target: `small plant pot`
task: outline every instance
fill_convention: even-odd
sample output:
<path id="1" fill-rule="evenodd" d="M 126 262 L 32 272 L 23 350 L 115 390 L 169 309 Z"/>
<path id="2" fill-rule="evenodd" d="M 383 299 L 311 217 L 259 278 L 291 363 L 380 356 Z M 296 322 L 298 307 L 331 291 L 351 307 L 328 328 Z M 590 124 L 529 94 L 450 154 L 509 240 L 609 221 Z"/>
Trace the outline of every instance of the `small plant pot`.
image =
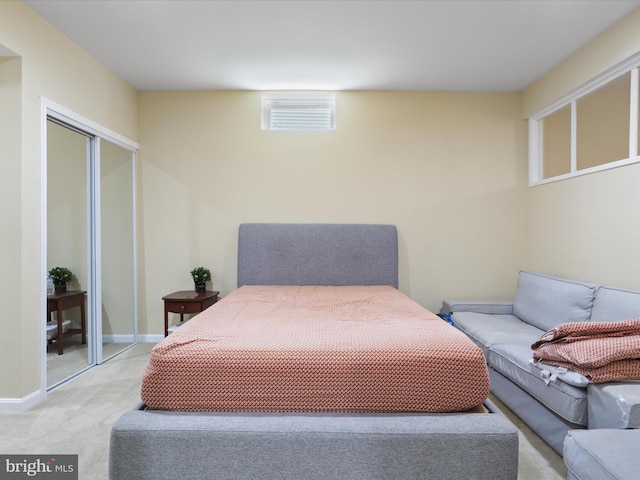
<path id="1" fill-rule="evenodd" d="M 206 285 L 195 285 L 195 291 L 199 293 L 202 293 L 206 291 Z"/>
<path id="2" fill-rule="evenodd" d="M 55 285 L 54 287 L 55 294 L 64 293 L 67 291 L 67 287 L 66 284 L 64 285 Z"/>

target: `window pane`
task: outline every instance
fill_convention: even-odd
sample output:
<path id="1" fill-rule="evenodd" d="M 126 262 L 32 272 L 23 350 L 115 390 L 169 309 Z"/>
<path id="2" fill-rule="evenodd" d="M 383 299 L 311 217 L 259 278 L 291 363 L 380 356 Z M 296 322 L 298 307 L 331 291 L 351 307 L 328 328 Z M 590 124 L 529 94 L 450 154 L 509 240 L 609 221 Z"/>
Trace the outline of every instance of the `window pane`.
<path id="1" fill-rule="evenodd" d="M 625 74 L 577 101 L 577 169 L 580 170 L 628 158 L 629 148 L 629 116 L 630 94 L 630 74 Z"/>
<path id="2" fill-rule="evenodd" d="M 543 178 L 549 178 L 560 175 L 569 173 L 571 165 L 571 107 L 567 106 L 547 116 L 542 120 L 543 128 Z"/>

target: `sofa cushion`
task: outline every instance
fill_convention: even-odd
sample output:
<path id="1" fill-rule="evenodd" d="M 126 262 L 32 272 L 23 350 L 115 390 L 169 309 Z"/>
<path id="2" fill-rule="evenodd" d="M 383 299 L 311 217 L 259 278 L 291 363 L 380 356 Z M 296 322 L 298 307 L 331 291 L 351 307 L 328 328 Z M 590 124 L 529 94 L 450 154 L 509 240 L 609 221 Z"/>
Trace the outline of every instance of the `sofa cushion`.
<path id="1" fill-rule="evenodd" d="M 513 300 L 479 300 L 475 299 L 471 300 L 457 299 L 445 299 L 440 313 L 451 313 L 468 311 L 472 312 L 488 314 L 513 314 Z"/>
<path id="2" fill-rule="evenodd" d="M 518 343 L 529 346 L 539 338 L 544 332 L 538 328 L 523 322 L 513 315 L 490 315 L 472 312 L 455 312 L 452 317 L 456 327 L 461 330 L 483 349 L 486 357 L 488 348 L 496 343 Z"/>
<path id="3" fill-rule="evenodd" d="M 591 316 L 591 322 L 602 321 L 619 321 L 636 318 L 640 317 L 640 292 L 609 287 L 600 287 L 596 293 Z"/>
<path id="4" fill-rule="evenodd" d="M 522 320 L 545 331 L 549 330 L 562 323 L 571 322 L 583 322 L 589 320 L 597 286 L 593 284 L 557 277 L 529 271 L 520 271 L 513 308 L 513 313 Z"/>
<path id="5" fill-rule="evenodd" d="M 490 366 L 540 401 L 548 408 L 567 421 L 579 425 L 587 425 L 588 416 L 587 407 L 587 389 L 583 387 L 575 387 L 557 379 L 551 381 L 545 376 L 540 376 L 538 369 L 532 367 L 532 353 L 530 345 L 502 344 L 494 344 L 489 350 L 487 358 Z"/>
<path id="6" fill-rule="evenodd" d="M 574 478 L 580 480 L 636 480 L 638 476 L 638 467 L 637 456 L 640 449 L 640 431 L 636 430 L 598 429 L 594 430 L 571 430 L 565 438 L 563 452 L 563 459 L 569 470 L 569 478 Z"/>
<path id="7" fill-rule="evenodd" d="M 541 378 L 557 379 L 566 383 L 577 387 L 586 388 L 591 384 L 590 380 L 583 375 L 575 371 L 566 368 L 548 364 L 540 361 L 536 362 L 531 361 L 530 370 L 537 376 Z"/>

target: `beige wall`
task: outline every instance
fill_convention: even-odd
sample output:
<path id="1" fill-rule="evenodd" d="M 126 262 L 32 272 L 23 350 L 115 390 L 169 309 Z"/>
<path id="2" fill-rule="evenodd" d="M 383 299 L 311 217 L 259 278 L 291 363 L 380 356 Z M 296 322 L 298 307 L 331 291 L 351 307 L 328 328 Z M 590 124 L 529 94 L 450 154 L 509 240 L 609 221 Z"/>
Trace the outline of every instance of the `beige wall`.
<path id="1" fill-rule="evenodd" d="M 519 95 L 514 93 L 441 93 L 341 92 L 337 99 L 337 131 L 321 133 L 260 131 L 260 93 L 252 92 L 137 93 L 19 1 L 0 1 L 0 44 L 20 55 L 6 81 L 6 70 L 0 71 L 0 99 L 7 86 L 20 96 L 19 145 L 10 145 L 2 179 L 10 188 L 0 191 L 2 202 L 10 202 L 12 209 L 0 209 L 0 220 L 13 231 L 2 236 L 3 247 L 15 254 L 3 269 L 0 302 L 13 306 L 12 315 L 18 327 L 11 343 L 1 343 L 0 354 L 0 399 L 21 398 L 39 389 L 40 361 L 40 258 L 42 232 L 40 226 L 39 102 L 42 95 L 141 144 L 138 182 L 140 207 L 139 238 L 142 335 L 162 332 L 162 296 L 174 290 L 192 288 L 189 270 L 201 264 L 213 271 L 214 287 L 224 294 L 235 288 L 237 226 L 242 222 L 378 222 L 398 225 L 400 245 L 400 289 L 435 311 L 444 297 L 505 297 L 514 293 L 516 271 L 523 267 L 637 288 L 640 280 L 632 269 L 637 265 L 638 226 L 632 214 L 638 205 L 638 165 L 527 189 L 525 117 L 640 49 L 640 10 L 631 15 Z"/>
<path id="2" fill-rule="evenodd" d="M 20 273 L 20 256 L 16 253 L 20 251 L 21 239 L 20 229 L 21 221 L 21 213 L 19 207 L 20 189 L 21 165 L 20 158 L 21 110 L 21 58 L 0 59 L 0 162 L 2 170 L 0 177 L 0 257 L 1 272 L 0 277 L 0 302 L 4 305 L 13 305 L 16 309 L 12 311 L 13 324 L 11 328 L 15 332 L 21 333 L 21 324 L 14 321 L 20 315 L 19 293 Z M 2 352 L 13 351 L 15 343 L 14 335 L 5 334 L 0 336 L 0 362 L 5 365 L 14 364 L 11 358 L 5 357 Z M 16 375 L 0 375 L 0 384 L 9 391 L 18 391 L 20 387 L 20 377 Z M 6 321 L 5 326 L 10 322 Z"/>
<path id="3" fill-rule="evenodd" d="M 527 189 L 525 206 L 527 247 L 524 267 L 597 282 L 640 290 L 640 277 L 637 272 L 640 261 L 640 224 L 637 219 L 637 211 L 640 204 L 640 165 L 636 164 Z M 640 10 L 637 10 L 522 92 L 524 115 L 530 115 L 609 68 L 640 51 Z"/>
<path id="4" fill-rule="evenodd" d="M 509 93 L 439 93 L 341 92 L 337 94 L 337 129 L 332 132 L 272 132 L 260 130 L 261 94 L 256 92 L 139 93 L 144 248 L 145 254 L 147 322 L 141 325 L 141 333 L 161 333 L 163 313 L 161 297 L 175 290 L 193 288 L 189 271 L 201 264 L 212 269 L 214 288 L 225 294 L 236 287 L 236 249 L 238 225 L 243 222 L 323 222 L 390 223 L 398 226 L 400 246 L 400 289 L 431 309 L 438 310 L 444 297 L 473 295 L 499 297 L 512 294 L 524 244 L 522 198 L 526 184 L 525 121 L 520 118 L 520 95 Z"/>
<path id="5" fill-rule="evenodd" d="M 609 68 L 621 62 L 635 54 L 640 50 L 640 8 L 628 15 L 611 28 L 525 89 L 522 93 L 522 107 L 523 117 L 528 117 L 538 112 Z"/>
<path id="6" fill-rule="evenodd" d="M 41 351 L 40 330 L 43 320 L 41 306 L 44 297 L 41 267 L 41 241 L 43 234 L 40 224 L 41 214 L 41 184 L 43 173 L 40 168 L 40 98 L 43 96 L 131 139 L 137 139 L 137 104 L 135 91 L 22 3 L 12 0 L 0 2 L 0 44 L 19 54 L 21 65 L 19 135 L 20 145 L 7 160 L 3 159 L 3 177 L 13 186 L 0 199 L 12 206 L 11 212 L 1 211 L 0 223 L 7 221 L 11 231 L 3 241 L 3 248 L 10 248 L 14 259 L 8 266 L 3 265 L 3 282 L 10 286 L 5 290 L 0 290 L 0 303 L 11 306 L 11 318 L 19 327 L 13 331 L 12 342 L 0 349 L 0 399 L 22 399 L 38 391 L 40 384 Z M 13 169 L 5 169 L 5 165 L 13 165 Z M 20 219 L 13 218 L 17 211 Z M 6 134 L 3 130 L 1 142 Z"/>

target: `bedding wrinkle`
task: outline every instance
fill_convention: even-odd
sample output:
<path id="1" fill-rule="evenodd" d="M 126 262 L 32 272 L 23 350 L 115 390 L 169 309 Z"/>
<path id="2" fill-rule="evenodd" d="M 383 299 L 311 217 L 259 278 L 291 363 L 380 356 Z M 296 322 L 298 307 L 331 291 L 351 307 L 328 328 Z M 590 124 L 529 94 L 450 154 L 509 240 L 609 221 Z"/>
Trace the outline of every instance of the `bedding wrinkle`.
<path id="1" fill-rule="evenodd" d="M 368 412 L 416 411 L 435 412 L 462 411 L 482 403 L 488 396 L 488 373 L 482 351 L 466 337 L 393 287 L 282 287 L 244 286 L 193 318 L 154 349 L 143 379 L 142 400 L 152 408 L 199 411 Z"/>

